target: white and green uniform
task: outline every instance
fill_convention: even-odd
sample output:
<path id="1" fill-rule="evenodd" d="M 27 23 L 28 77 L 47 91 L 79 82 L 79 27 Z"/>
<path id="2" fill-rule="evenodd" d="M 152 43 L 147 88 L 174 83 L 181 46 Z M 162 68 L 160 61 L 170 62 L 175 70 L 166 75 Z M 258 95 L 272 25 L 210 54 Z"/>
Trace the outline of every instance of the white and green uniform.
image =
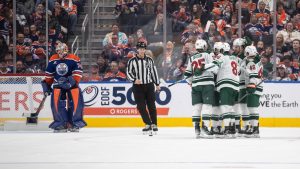
<path id="1" fill-rule="evenodd" d="M 245 83 L 247 87 L 250 84 L 254 84 L 256 85 L 256 89 L 254 93 L 252 94 L 250 93 L 248 94 L 246 99 L 247 107 L 249 114 L 249 119 L 252 126 L 258 126 L 259 115 L 258 113 L 259 101 L 260 97 L 262 94 L 263 90 L 262 79 L 261 79 L 263 71 L 263 66 L 261 62 L 260 61 L 259 56 L 256 56 L 253 60 L 249 61 L 250 60 L 246 60 L 245 79 Z M 247 120 L 246 123 L 248 123 Z"/>
<path id="2" fill-rule="evenodd" d="M 204 123 L 204 125 L 208 127 L 209 125 L 210 115 L 212 111 L 212 104 L 214 97 L 214 76 L 212 72 L 203 70 L 205 64 L 210 64 L 213 60 L 213 59 L 208 53 L 204 52 L 202 53 L 197 53 L 191 56 L 189 60 L 187 68 L 184 74 L 185 78 L 188 77 L 187 82 L 192 85 L 192 100 L 193 110 L 192 121 L 195 123 L 199 123 L 201 118 L 201 113 L 202 115 L 202 119 Z"/>
<path id="3" fill-rule="evenodd" d="M 220 102 L 221 118 L 222 120 L 223 118 L 224 126 L 229 126 L 229 124 L 234 118 L 234 111 L 233 107 L 235 103 L 236 99 L 239 89 L 239 75 L 238 77 L 239 68 L 237 59 L 235 56 L 225 55 L 219 54 L 217 60 L 213 62 L 216 66 L 210 71 L 217 72 L 217 77 L 216 88 L 219 93 Z M 210 65 L 206 65 L 209 66 L 210 68 Z"/>

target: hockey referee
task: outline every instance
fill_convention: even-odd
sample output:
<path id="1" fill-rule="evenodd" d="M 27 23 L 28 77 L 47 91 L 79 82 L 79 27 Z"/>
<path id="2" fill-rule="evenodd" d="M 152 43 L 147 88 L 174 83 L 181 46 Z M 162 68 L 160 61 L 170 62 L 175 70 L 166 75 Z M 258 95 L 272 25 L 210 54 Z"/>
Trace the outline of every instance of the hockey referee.
<path id="1" fill-rule="evenodd" d="M 155 91 L 159 92 L 160 90 L 159 81 L 156 68 L 153 59 L 145 54 L 146 48 L 146 42 L 137 42 L 137 50 L 138 52 L 135 57 L 130 59 L 127 64 L 127 77 L 133 84 L 133 92 L 135 100 L 137 104 L 137 109 L 141 115 L 142 119 L 145 124 L 145 128 L 143 128 L 143 133 L 148 133 L 149 131 L 152 135 L 152 131 L 156 132 L 158 131 L 157 126 L 157 112 L 155 102 Z M 147 111 L 146 106 L 148 107 L 149 115 Z"/>

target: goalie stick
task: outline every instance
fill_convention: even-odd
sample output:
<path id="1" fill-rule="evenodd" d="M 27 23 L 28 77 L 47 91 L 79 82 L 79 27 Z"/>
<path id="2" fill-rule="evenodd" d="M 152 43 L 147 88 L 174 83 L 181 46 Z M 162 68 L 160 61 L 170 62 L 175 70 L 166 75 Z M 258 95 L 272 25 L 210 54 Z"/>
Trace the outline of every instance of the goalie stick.
<path id="1" fill-rule="evenodd" d="M 38 120 L 38 116 L 40 112 L 43 107 L 47 97 L 47 95 L 44 95 L 44 96 L 36 112 L 34 113 L 23 113 L 22 117 L 23 115 L 23 117 L 27 117 L 26 122 L 26 124 L 37 124 Z"/>

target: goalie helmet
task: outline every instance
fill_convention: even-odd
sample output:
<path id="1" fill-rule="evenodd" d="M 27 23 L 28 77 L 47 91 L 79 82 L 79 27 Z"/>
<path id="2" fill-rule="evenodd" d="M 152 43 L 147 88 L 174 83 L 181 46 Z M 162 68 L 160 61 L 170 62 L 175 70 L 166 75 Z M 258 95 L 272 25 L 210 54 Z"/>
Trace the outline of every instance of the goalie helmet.
<path id="1" fill-rule="evenodd" d="M 213 47 L 215 55 L 216 54 L 223 53 L 224 51 L 223 50 L 224 46 L 222 42 L 215 42 L 214 46 Z"/>
<path id="2" fill-rule="evenodd" d="M 68 54 L 68 46 L 64 43 L 58 43 L 56 47 L 56 52 L 59 56 L 61 58 L 65 58 Z"/>
<path id="3" fill-rule="evenodd" d="M 258 53 L 255 46 L 248 46 L 245 48 L 245 52 L 244 53 L 247 58 L 254 58 L 257 54 Z"/>
<path id="4" fill-rule="evenodd" d="M 203 51 L 207 50 L 207 48 L 208 46 L 206 41 L 202 39 L 198 39 L 195 44 L 196 51 L 197 50 L 203 50 Z"/>
<path id="5" fill-rule="evenodd" d="M 230 51 L 230 47 L 229 43 L 224 42 L 223 45 L 223 51 L 225 52 L 229 52 Z"/>

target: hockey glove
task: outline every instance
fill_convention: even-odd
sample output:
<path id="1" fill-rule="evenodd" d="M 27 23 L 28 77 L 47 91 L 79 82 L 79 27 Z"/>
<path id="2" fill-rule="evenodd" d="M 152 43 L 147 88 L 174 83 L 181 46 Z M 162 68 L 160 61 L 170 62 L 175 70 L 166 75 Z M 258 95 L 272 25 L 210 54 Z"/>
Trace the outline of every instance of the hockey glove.
<path id="1" fill-rule="evenodd" d="M 256 89 L 256 85 L 253 83 L 249 83 L 247 86 L 247 91 L 250 95 L 251 94 L 255 93 Z"/>
<path id="2" fill-rule="evenodd" d="M 203 64 L 201 64 L 200 67 L 195 69 L 194 74 L 197 75 L 201 75 L 204 71 L 205 65 Z"/>
<path id="3" fill-rule="evenodd" d="M 58 83 L 59 87 L 61 87 L 63 89 L 67 90 L 73 87 L 76 83 L 76 82 L 73 78 L 72 76 L 67 77 L 69 78 L 62 77 L 58 79 Z"/>
<path id="4" fill-rule="evenodd" d="M 49 85 L 43 80 L 41 83 L 44 95 L 47 96 L 48 96 L 52 93 L 52 89 L 50 85 Z"/>

